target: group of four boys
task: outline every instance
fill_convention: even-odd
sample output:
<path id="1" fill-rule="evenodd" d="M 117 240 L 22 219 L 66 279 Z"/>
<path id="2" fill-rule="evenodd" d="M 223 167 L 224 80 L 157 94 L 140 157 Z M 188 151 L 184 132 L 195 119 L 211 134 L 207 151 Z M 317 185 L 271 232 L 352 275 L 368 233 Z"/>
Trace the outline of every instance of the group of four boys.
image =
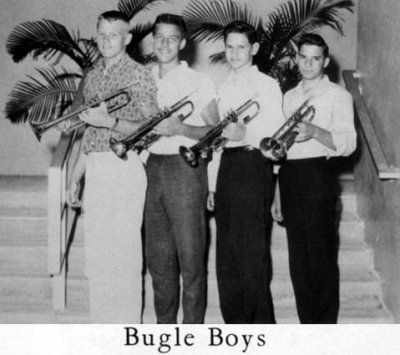
<path id="1" fill-rule="evenodd" d="M 345 90 L 330 82 L 323 72 L 329 61 L 328 49 L 322 38 L 313 34 L 303 36 L 299 43 L 298 66 L 303 78 L 297 87 L 287 93 L 283 101 L 278 82 L 258 70 L 252 61 L 259 48 L 256 31 L 244 22 L 236 21 L 226 26 L 224 33 L 225 53 L 231 72 L 216 94 L 214 83 L 204 75 L 190 68 L 178 57 L 186 42 L 186 26 L 181 16 L 163 13 L 157 17 L 153 30 L 153 48 L 158 62 L 150 70 L 129 59 L 126 48 L 131 39 L 128 20 L 116 10 L 100 14 L 97 25 L 97 42 L 102 58 L 87 75 L 83 84 L 84 104 L 96 97 L 102 97 L 133 81 L 137 82 L 130 90 L 132 99 L 128 105 L 109 115 L 105 103 L 82 113 L 79 118 L 88 124 L 67 195 L 72 207 L 78 204 L 79 183 L 85 173 L 85 246 L 86 268 L 90 283 L 90 299 L 92 323 L 140 323 L 142 310 L 142 261 L 141 228 L 144 214 L 145 259 L 152 279 L 157 323 L 176 323 L 180 300 L 180 275 L 182 279 L 183 323 L 203 323 L 206 309 L 206 205 L 215 212 L 217 231 L 217 277 L 221 311 L 225 323 L 276 323 L 270 289 L 272 275 L 269 232 L 272 217 L 280 219 L 280 201 L 289 243 L 290 269 L 300 321 L 304 323 L 336 323 L 339 306 L 339 274 L 337 262 L 338 243 L 334 218 L 336 191 L 332 188 L 336 183 L 327 158 L 332 156 L 349 155 L 355 148 L 352 100 Z M 117 139 L 132 133 L 161 108 L 170 106 L 189 94 L 194 106 L 194 112 L 183 122 L 176 114 L 158 124 L 152 131 L 162 137 L 148 149 L 146 164 L 131 150 L 126 161 L 118 158 L 109 148 L 110 136 Z M 192 146 L 228 113 L 251 98 L 259 104 L 258 114 L 246 125 L 241 121 L 229 124 L 223 131 L 223 136 L 229 139 L 221 154 L 216 154 L 208 166 L 201 158 L 197 168 L 190 167 L 179 154 L 179 146 Z M 274 193 L 273 164 L 264 157 L 258 148 L 262 138 L 272 135 L 307 98 L 317 110 L 313 121 L 297 125 L 298 137 L 279 173 L 281 195 Z"/>

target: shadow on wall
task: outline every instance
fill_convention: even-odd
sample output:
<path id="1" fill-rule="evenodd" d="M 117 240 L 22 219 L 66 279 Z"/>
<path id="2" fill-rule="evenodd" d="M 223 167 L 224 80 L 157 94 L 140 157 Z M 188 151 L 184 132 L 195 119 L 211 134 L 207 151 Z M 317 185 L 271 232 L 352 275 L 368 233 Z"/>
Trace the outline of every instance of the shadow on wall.
<path id="1" fill-rule="evenodd" d="M 331 81 L 335 83 L 339 83 L 341 76 L 340 68 L 338 62 L 335 57 L 330 54 L 330 61 L 328 66 L 325 70 L 325 74 L 327 74 Z"/>

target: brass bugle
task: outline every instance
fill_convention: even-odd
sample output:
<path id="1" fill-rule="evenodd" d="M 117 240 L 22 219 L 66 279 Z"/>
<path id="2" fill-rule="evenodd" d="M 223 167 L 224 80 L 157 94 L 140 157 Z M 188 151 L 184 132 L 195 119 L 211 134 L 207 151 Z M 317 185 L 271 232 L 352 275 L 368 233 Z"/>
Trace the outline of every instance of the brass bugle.
<path id="1" fill-rule="evenodd" d="M 51 121 L 46 122 L 42 123 L 36 123 L 30 122 L 33 131 L 38 141 L 40 141 L 43 134 L 45 132 L 49 129 L 68 119 L 72 118 L 73 116 L 77 115 L 90 108 L 98 107 L 102 102 L 105 102 L 117 97 L 119 96 L 123 99 L 118 104 L 112 105 L 107 108 L 108 113 L 113 112 L 125 106 L 130 102 L 131 98 L 129 92 L 126 90 L 130 87 L 139 83 L 139 81 L 135 81 L 122 88 L 108 95 L 101 99 L 99 99 L 88 105 L 83 106 L 60 117 Z M 82 121 L 78 120 L 77 122 L 66 129 L 69 133 L 85 125 L 86 123 Z"/>
<path id="2" fill-rule="evenodd" d="M 270 160 L 275 161 L 279 161 L 286 158 L 287 152 L 294 143 L 298 132 L 292 130 L 297 126 L 297 124 L 305 120 L 310 121 L 312 120 L 315 114 L 315 108 L 306 100 L 276 132 L 272 137 L 266 137 L 261 140 L 260 145 L 260 150 L 263 155 Z"/>
<path id="3" fill-rule="evenodd" d="M 239 116 L 253 106 L 256 106 L 256 111 L 251 115 L 247 115 L 243 120 L 244 125 L 249 122 L 258 114 L 260 107 L 259 103 L 253 99 L 249 99 L 237 109 L 229 111 L 225 118 L 217 125 L 211 129 L 194 145 L 191 147 L 180 146 L 179 152 L 189 166 L 193 167 L 197 167 L 199 157 L 206 158 L 210 150 L 214 151 L 218 151 L 224 147 L 228 141 L 228 139 L 221 136 L 223 129 L 230 123 L 236 123 Z"/>
<path id="4" fill-rule="evenodd" d="M 142 125 L 130 135 L 120 140 L 116 140 L 115 138 L 110 138 L 110 147 L 115 154 L 122 159 L 127 160 L 127 151 L 134 150 L 138 153 L 147 148 L 162 137 L 152 132 L 153 128 L 159 124 L 159 123 L 173 114 L 181 110 L 184 106 L 189 106 L 189 110 L 187 113 L 179 115 L 179 119 L 183 121 L 192 114 L 194 110 L 194 106 L 193 102 L 189 100 L 189 96 L 193 94 L 193 92 L 175 103 L 171 106 L 161 110 Z"/>

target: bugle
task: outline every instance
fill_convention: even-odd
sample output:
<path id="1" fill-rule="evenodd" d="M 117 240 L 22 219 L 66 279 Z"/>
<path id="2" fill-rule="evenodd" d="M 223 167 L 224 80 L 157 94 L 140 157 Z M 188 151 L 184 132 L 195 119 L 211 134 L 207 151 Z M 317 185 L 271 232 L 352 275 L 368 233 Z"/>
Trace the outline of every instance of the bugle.
<path id="1" fill-rule="evenodd" d="M 129 92 L 126 90 L 130 87 L 139 83 L 139 81 L 134 81 L 128 85 L 108 95 L 101 99 L 95 101 L 88 105 L 82 106 L 76 110 L 70 112 L 54 120 L 42 123 L 36 123 L 30 122 L 33 131 L 38 141 L 40 141 L 42 136 L 44 132 L 60 123 L 77 115 L 90 108 L 98 107 L 102 102 L 106 102 L 112 99 L 119 97 L 121 98 L 117 104 L 111 105 L 107 108 L 108 113 L 113 112 L 125 106 L 130 102 L 131 98 Z M 85 125 L 86 123 L 77 119 L 77 122 L 68 127 L 65 131 L 71 132 Z"/>
<path id="2" fill-rule="evenodd" d="M 228 141 L 228 139 L 221 136 L 223 129 L 230 123 L 234 123 L 238 122 L 238 117 L 253 106 L 256 106 L 256 111 L 251 115 L 244 116 L 243 123 L 246 124 L 249 122 L 258 114 L 260 107 L 258 102 L 253 99 L 249 99 L 245 103 L 235 110 L 229 111 L 223 120 L 204 135 L 197 143 L 190 147 L 180 146 L 179 152 L 189 166 L 193 167 L 197 167 L 199 157 L 206 158 L 210 151 L 218 151 L 224 147 Z"/>
<path id="3" fill-rule="evenodd" d="M 292 130 L 297 126 L 297 124 L 305 120 L 310 121 L 312 120 L 315 114 L 315 108 L 306 100 L 276 132 L 272 137 L 267 137 L 261 140 L 260 145 L 260 151 L 265 157 L 273 161 L 278 161 L 282 160 L 287 156 L 287 152 L 294 143 L 298 132 Z"/>
<path id="4" fill-rule="evenodd" d="M 161 138 L 161 136 L 152 132 L 153 128 L 159 124 L 162 121 L 166 119 L 186 106 L 189 106 L 189 111 L 185 114 L 179 114 L 179 118 L 182 122 L 194 112 L 194 106 L 193 102 L 189 100 L 191 93 L 172 105 L 159 111 L 156 115 L 152 117 L 130 135 L 120 140 L 116 140 L 115 138 L 110 138 L 110 147 L 115 154 L 122 159 L 127 160 L 127 151 L 134 150 L 138 153 L 147 148 L 159 139 Z"/>

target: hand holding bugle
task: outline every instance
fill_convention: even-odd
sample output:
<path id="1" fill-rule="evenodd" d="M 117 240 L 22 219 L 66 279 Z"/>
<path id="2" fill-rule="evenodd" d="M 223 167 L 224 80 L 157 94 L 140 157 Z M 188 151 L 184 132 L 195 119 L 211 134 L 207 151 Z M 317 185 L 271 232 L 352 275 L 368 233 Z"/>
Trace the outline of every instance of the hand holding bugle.
<path id="1" fill-rule="evenodd" d="M 179 111 L 186 106 L 189 106 L 189 111 L 185 114 L 179 114 L 179 118 L 182 122 L 194 112 L 194 106 L 193 102 L 189 100 L 189 96 L 193 94 L 193 92 L 186 96 L 171 106 L 160 111 L 156 115 L 152 117 L 142 125 L 134 132 L 130 135 L 121 140 L 117 140 L 114 138 L 110 138 L 110 147 L 115 154 L 122 159 L 127 160 L 127 151 L 132 149 L 139 153 L 143 150 L 146 149 L 160 138 L 162 137 L 152 132 L 153 128 L 159 124 L 162 121 L 168 118 L 173 114 Z"/>
<path id="2" fill-rule="evenodd" d="M 287 154 L 287 152 L 294 143 L 298 132 L 293 130 L 297 125 L 299 123 L 306 120 L 311 121 L 315 114 L 315 108 L 306 100 L 294 113 L 277 131 L 272 137 L 267 137 L 261 140 L 260 145 L 260 151 L 265 157 L 273 161 L 279 161 L 285 158 Z"/>
<path id="3" fill-rule="evenodd" d="M 107 108 L 108 113 L 113 112 L 125 106 L 130 102 L 131 98 L 129 93 L 127 89 L 130 87 L 139 83 L 139 81 L 134 81 L 126 86 L 108 95 L 101 99 L 99 99 L 88 105 L 83 106 L 60 117 L 54 120 L 42 123 L 38 123 L 30 122 L 33 131 L 39 142 L 44 132 L 60 123 L 77 115 L 90 108 L 98 107 L 102 102 L 106 102 L 119 96 L 121 98 L 117 104 L 112 105 Z M 67 132 L 71 132 L 85 125 L 86 123 L 82 121 L 78 120 L 76 123 L 67 128 Z"/>
<path id="4" fill-rule="evenodd" d="M 247 115 L 243 120 L 243 123 L 246 124 L 252 120 L 258 113 L 260 108 L 259 103 L 253 99 L 249 99 L 245 103 L 235 110 L 229 111 L 223 120 L 219 124 L 214 127 L 192 147 L 188 147 L 180 146 L 179 152 L 189 166 L 193 167 L 197 167 L 199 157 L 206 158 L 210 150 L 217 151 L 223 148 L 229 139 L 221 136 L 224 129 L 228 124 L 238 122 L 238 117 L 246 111 L 252 106 L 256 106 L 256 112 L 251 115 Z"/>

